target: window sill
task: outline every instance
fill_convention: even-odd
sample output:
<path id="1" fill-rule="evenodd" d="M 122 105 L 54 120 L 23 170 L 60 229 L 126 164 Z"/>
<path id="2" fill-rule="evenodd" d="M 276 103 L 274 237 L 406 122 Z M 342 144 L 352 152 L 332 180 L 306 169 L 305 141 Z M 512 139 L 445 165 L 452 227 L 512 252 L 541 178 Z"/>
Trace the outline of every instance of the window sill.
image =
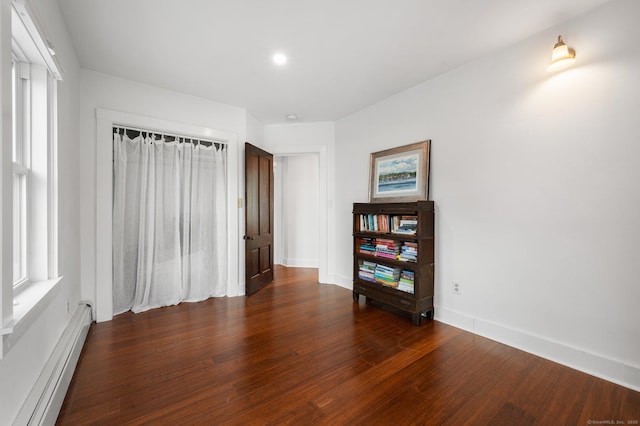
<path id="1" fill-rule="evenodd" d="M 2 353 L 6 354 L 11 347 L 21 338 L 59 292 L 62 276 L 56 278 L 42 281 L 32 282 L 22 287 L 14 293 L 13 321 L 0 331 L 3 338 Z"/>

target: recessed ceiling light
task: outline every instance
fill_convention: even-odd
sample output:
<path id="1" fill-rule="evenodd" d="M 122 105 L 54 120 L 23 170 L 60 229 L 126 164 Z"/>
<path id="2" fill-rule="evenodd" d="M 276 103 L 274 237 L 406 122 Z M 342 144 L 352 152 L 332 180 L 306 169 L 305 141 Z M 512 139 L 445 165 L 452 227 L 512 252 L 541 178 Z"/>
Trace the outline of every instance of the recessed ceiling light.
<path id="1" fill-rule="evenodd" d="M 294 114 L 288 114 L 286 117 L 287 119 L 292 121 L 297 120 L 298 117 Z"/>
<path id="2" fill-rule="evenodd" d="M 272 58 L 275 64 L 279 65 L 283 65 L 286 64 L 287 60 L 287 57 L 282 53 L 275 53 Z"/>

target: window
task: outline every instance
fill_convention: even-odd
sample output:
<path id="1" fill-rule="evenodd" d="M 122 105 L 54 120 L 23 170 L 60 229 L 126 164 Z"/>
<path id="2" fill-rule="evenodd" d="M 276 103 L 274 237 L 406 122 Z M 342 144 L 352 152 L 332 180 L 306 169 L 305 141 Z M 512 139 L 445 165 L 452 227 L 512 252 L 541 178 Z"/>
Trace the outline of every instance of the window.
<path id="1" fill-rule="evenodd" d="M 22 285 L 28 280 L 27 265 L 27 232 L 28 212 L 27 208 L 29 169 L 29 145 L 28 141 L 29 115 L 29 90 L 28 78 L 23 80 L 21 71 L 29 67 L 24 61 L 22 67 L 14 52 L 12 64 L 12 127 L 13 131 L 12 140 L 13 182 L 13 282 L 15 287 Z"/>
<path id="2" fill-rule="evenodd" d="M 4 254 L 2 265 L 3 279 L 0 297 L 0 360 L 19 341 L 54 299 L 62 277 L 58 276 L 57 257 L 57 80 L 61 80 L 61 68 L 56 59 L 52 43 L 47 40 L 29 1 L 13 0 L 6 5 L 11 4 L 11 25 L 1 25 L 2 40 L 11 40 L 11 66 L 11 90 L 2 91 L 3 114 L 12 118 L 1 122 L 3 135 L 10 129 L 11 142 L 2 146 L 3 173 L 0 179 L 3 193 L 13 197 L 3 197 L 2 226 L 3 245 L 11 245 L 11 251 Z M 9 64 L 5 63 L 8 72 Z"/>
<path id="3" fill-rule="evenodd" d="M 57 275 L 55 252 L 56 248 L 56 155 L 55 121 L 56 115 L 56 79 L 60 74 L 56 63 L 52 56 L 53 52 L 52 45 L 44 39 L 31 18 L 30 12 L 25 4 L 14 2 L 12 9 L 12 149 L 13 171 L 13 281 L 14 293 L 37 281 L 49 280 Z"/>

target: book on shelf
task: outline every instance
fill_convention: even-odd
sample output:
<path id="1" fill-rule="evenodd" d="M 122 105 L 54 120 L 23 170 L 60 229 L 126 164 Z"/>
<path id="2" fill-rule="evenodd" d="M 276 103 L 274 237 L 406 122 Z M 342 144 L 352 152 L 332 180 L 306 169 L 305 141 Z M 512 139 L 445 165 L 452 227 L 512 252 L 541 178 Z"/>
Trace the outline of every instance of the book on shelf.
<path id="1" fill-rule="evenodd" d="M 358 217 L 358 230 L 362 232 L 389 232 L 390 228 L 390 216 L 386 214 L 359 214 Z"/>
<path id="2" fill-rule="evenodd" d="M 400 268 L 394 268 L 379 264 L 376 264 L 375 271 L 374 275 L 375 281 L 381 284 L 392 287 L 397 287 L 401 271 Z"/>
<path id="3" fill-rule="evenodd" d="M 359 278 L 366 281 L 375 282 L 375 280 L 374 273 L 372 273 L 360 270 L 358 274 Z"/>
<path id="4" fill-rule="evenodd" d="M 406 270 L 402 270 L 399 277 L 399 281 L 408 285 L 409 285 L 413 286 L 415 279 L 415 277 L 414 272 Z"/>
<path id="5" fill-rule="evenodd" d="M 414 289 L 415 275 L 413 271 L 405 270 L 403 269 L 400 274 L 398 282 L 398 290 L 404 291 L 409 293 L 414 294 Z"/>
<path id="6" fill-rule="evenodd" d="M 392 259 L 396 259 L 400 253 L 401 247 L 398 242 L 394 240 L 381 238 L 377 238 L 375 242 L 376 251 L 376 255 L 380 257 Z"/>
<path id="7" fill-rule="evenodd" d="M 400 215 L 378 214 L 359 214 L 357 226 L 359 231 L 364 232 L 397 233 L 402 234 L 415 234 L 417 229 L 417 216 L 413 215 Z"/>
<path id="8" fill-rule="evenodd" d="M 417 243 L 411 242 L 404 242 L 400 248 L 400 252 L 397 258 L 402 261 L 417 262 Z"/>
<path id="9" fill-rule="evenodd" d="M 360 253 L 384 258 L 397 260 L 401 254 L 402 243 L 391 239 L 382 238 L 360 237 L 357 241 L 357 251 Z"/>
<path id="10" fill-rule="evenodd" d="M 413 285 L 409 285 L 405 283 L 399 281 L 397 289 L 411 294 L 415 294 L 414 286 Z"/>
<path id="11" fill-rule="evenodd" d="M 364 238 L 360 238 L 359 243 L 358 249 L 360 253 L 375 255 L 376 249 L 376 241 L 374 238 L 362 237 Z"/>
<path id="12" fill-rule="evenodd" d="M 393 228 L 392 232 L 400 234 L 414 235 L 417 230 L 417 216 L 410 216 L 404 215 L 406 216 L 398 216 L 398 226 Z"/>
<path id="13" fill-rule="evenodd" d="M 363 261 L 359 265 L 358 276 L 361 280 L 378 283 L 388 287 L 396 288 L 398 290 L 413 294 L 414 292 L 415 275 L 413 271 L 391 267 L 373 262 Z"/>
<path id="14" fill-rule="evenodd" d="M 359 278 L 366 281 L 375 282 L 375 275 L 376 263 L 367 261 L 362 261 L 359 265 L 359 269 L 358 274 Z"/>

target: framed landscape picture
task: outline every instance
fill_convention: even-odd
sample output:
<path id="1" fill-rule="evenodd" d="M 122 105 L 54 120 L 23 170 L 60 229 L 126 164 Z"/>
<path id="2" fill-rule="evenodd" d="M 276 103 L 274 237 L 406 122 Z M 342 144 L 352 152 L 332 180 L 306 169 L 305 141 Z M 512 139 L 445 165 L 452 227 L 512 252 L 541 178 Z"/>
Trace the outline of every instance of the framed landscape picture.
<path id="1" fill-rule="evenodd" d="M 395 202 L 428 200 L 429 175 L 430 139 L 408 145 L 372 153 L 370 159 L 370 171 L 369 202 Z"/>

